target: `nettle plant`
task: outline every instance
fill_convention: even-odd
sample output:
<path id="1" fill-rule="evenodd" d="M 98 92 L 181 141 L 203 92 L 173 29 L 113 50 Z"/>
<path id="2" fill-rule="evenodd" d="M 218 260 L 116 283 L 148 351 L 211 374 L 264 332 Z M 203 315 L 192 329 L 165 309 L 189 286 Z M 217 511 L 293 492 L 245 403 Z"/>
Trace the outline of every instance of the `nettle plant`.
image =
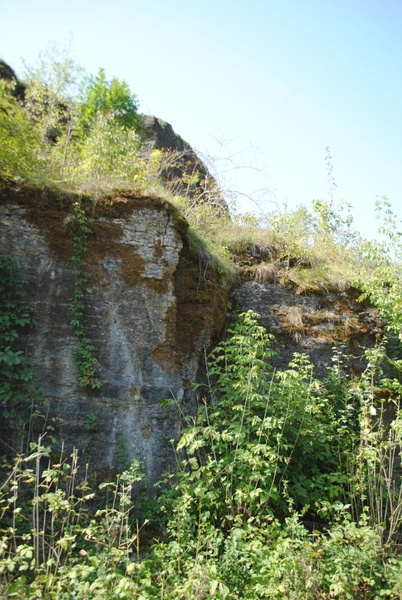
<path id="1" fill-rule="evenodd" d="M 220 532 L 219 536 L 235 527 L 246 525 L 263 528 L 277 518 L 282 518 L 295 510 L 316 512 L 318 503 L 324 500 L 331 502 L 340 490 L 334 486 L 332 474 L 340 469 L 336 445 L 337 435 L 336 413 L 327 394 L 321 393 L 322 384 L 313 377 L 312 366 L 306 356 L 296 354 L 285 372 L 275 371 L 271 365 L 274 354 L 272 347 L 273 339 L 258 322 L 256 314 L 250 311 L 239 316 L 239 320 L 229 331 L 229 337 L 211 353 L 208 372 L 211 400 L 202 402 L 195 422 L 185 429 L 178 446 L 181 470 L 174 488 L 178 494 L 173 510 L 175 515 L 171 522 L 173 535 L 207 538 L 206 531 Z"/>
<path id="2" fill-rule="evenodd" d="M 228 336 L 209 356 L 208 387 L 201 402 L 197 416 L 184 430 L 178 446 L 178 471 L 172 479 L 171 488 L 162 495 L 162 507 L 170 540 L 165 546 L 160 545 L 154 550 L 161 566 L 156 581 L 163 590 L 175 585 L 184 598 L 204 598 L 209 595 L 221 598 L 311 598 L 315 597 L 372 598 L 381 589 L 381 597 L 394 598 L 400 565 L 392 552 L 402 524 L 401 488 L 399 480 L 402 440 L 399 375 L 386 379 L 379 367 L 384 356 L 378 348 L 367 354 L 368 367 L 359 378 L 348 372 L 347 357 L 341 349 L 336 349 L 326 377 L 318 381 L 307 357 L 296 354 L 285 371 L 276 371 L 272 365 L 272 338 L 258 322 L 258 315 L 250 311 L 243 314 L 228 332 Z M 379 387 L 392 393 L 389 399 L 379 397 Z"/>
<path id="3" fill-rule="evenodd" d="M 100 484 L 98 489 L 91 489 L 88 481 L 87 470 L 80 468 L 77 449 L 68 458 L 62 452 L 51 461 L 52 450 L 40 437 L 37 444 L 31 443 L 29 455 L 18 455 L 10 468 L 7 476 L 0 484 L 0 595 L 19 599 L 46 598 L 133 598 L 138 596 L 142 574 L 133 560 L 134 553 L 139 557 L 139 526 L 134 526 L 130 519 L 134 507 L 132 497 L 134 486 L 143 479 L 141 464 L 135 462 L 112 481 Z"/>
<path id="4" fill-rule="evenodd" d="M 382 222 L 379 228 L 380 241 L 365 242 L 361 247 L 361 251 L 367 265 L 366 269 L 362 270 L 359 278 L 355 283 L 363 292 L 362 298 L 368 298 L 379 310 L 386 320 L 387 329 L 402 341 L 402 239 L 401 222 L 393 212 L 390 201 L 385 197 L 377 201 L 375 209 L 378 217 Z"/>
<path id="5" fill-rule="evenodd" d="M 312 365 L 307 356 L 296 353 L 286 369 L 282 371 L 272 368 L 272 338 L 258 322 L 256 314 L 250 311 L 241 315 L 228 333 L 228 337 L 209 355 L 209 400 L 202 400 L 196 420 L 184 430 L 178 446 L 180 469 L 176 486 L 180 498 L 174 510 L 183 509 L 187 526 L 192 519 L 196 530 L 205 522 L 224 531 L 246 523 L 262 527 L 276 518 L 284 519 L 295 510 L 311 519 L 322 520 L 330 507 L 344 505 L 356 522 L 367 510 L 371 516 L 372 522 L 386 530 L 386 540 L 394 538 L 401 521 L 401 489 L 396 476 L 401 454 L 400 361 L 393 361 L 394 376 L 386 377 L 380 368 L 385 356 L 383 348 L 367 351 L 367 370 L 358 379 L 347 371 L 347 358 L 340 349 L 334 351 L 333 362 L 323 380 L 315 378 Z M 385 389 L 389 398 L 378 395 Z"/>

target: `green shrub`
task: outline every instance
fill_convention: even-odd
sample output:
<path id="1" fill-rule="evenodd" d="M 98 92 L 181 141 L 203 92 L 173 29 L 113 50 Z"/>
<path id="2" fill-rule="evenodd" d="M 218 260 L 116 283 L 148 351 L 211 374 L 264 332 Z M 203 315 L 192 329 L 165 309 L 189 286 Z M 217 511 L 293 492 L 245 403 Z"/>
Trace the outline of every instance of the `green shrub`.
<path id="1" fill-rule="evenodd" d="M 26 111 L 18 100 L 12 94 L 14 86 L 8 82 L 0 79 L 0 177 L 8 179 L 17 177 L 34 181 L 44 181 L 47 171 L 46 162 L 41 154 L 42 146 L 41 134 L 39 128 L 30 119 Z"/>

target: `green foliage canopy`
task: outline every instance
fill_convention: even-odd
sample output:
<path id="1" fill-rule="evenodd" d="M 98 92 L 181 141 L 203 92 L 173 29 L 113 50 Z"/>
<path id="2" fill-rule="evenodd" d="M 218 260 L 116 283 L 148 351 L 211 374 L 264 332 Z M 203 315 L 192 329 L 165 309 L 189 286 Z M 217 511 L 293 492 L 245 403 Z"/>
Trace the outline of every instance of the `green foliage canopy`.
<path id="1" fill-rule="evenodd" d="M 25 99 L 23 104 L 13 96 L 13 84 L 0 80 L 0 175 L 8 178 L 19 177 L 28 180 L 51 184 L 63 182 L 66 186 L 94 188 L 98 190 L 123 185 L 137 190 L 146 175 L 147 168 L 140 154 L 143 125 L 136 97 L 130 90 L 127 83 L 115 77 L 108 81 L 104 69 L 99 69 L 97 76 L 82 77 L 82 69 L 68 55 L 66 51 L 54 48 L 40 55 L 37 65 L 27 68 Z"/>
<path id="2" fill-rule="evenodd" d="M 142 120 L 138 110 L 138 102 L 136 96 L 132 94 L 128 85 L 125 81 L 114 77 L 109 81 L 106 78 L 105 69 L 99 68 L 97 76 L 87 76 L 84 80 L 81 95 L 81 119 L 84 126 L 91 126 L 96 120 L 99 114 L 113 118 L 117 124 L 125 128 L 135 129 L 137 131 L 141 130 L 142 124 Z"/>

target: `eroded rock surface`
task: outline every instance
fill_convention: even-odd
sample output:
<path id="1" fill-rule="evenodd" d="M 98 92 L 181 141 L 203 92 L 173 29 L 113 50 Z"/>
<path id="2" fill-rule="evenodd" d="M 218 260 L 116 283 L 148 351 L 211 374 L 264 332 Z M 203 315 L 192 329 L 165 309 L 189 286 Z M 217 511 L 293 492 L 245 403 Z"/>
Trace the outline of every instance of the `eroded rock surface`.
<path id="1" fill-rule="evenodd" d="M 369 305 L 358 301 L 359 294 L 357 290 L 329 291 L 318 294 L 299 295 L 295 290 L 285 288 L 274 281 L 263 282 L 244 280 L 232 294 L 232 302 L 235 309 L 242 312 L 252 310 L 260 315 L 260 322 L 275 338 L 274 346 L 278 353 L 278 358 L 274 361 L 276 366 L 281 369 L 286 368 L 295 353 L 303 353 L 308 355 L 318 376 L 323 376 L 331 362 L 334 347 L 340 347 L 345 354 L 349 355 L 351 368 L 358 371 L 365 367 L 364 350 L 374 345 L 377 338 L 383 336 L 383 324 L 376 309 Z"/>
<path id="2" fill-rule="evenodd" d="M 165 156 L 161 174 L 166 186 L 175 194 L 182 194 L 187 197 L 195 199 L 196 201 L 209 204 L 215 208 L 218 214 L 229 216 L 229 208 L 219 189 L 215 179 L 205 163 L 189 144 L 180 137 L 173 129 L 171 125 L 163 120 L 151 115 L 145 115 L 144 120 L 144 130 L 146 141 L 144 147 L 145 153 L 148 157 L 153 150 L 162 150 Z"/>
<path id="3" fill-rule="evenodd" d="M 0 252 L 16 256 L 28 286 L 28 295 L 35 307 L 35 322 L 24 341 L 38 381 L 44 393 L 43 413 L 55 429 L 55 435 L 68 452 L 74 447 L 79 448 L 84 460 L 99 472 L 121 468 L 135 458 L 145 462 L 149 481 L 154 482 L 175 464 L 172 443 L 179 435 L 182 415 L 192 413 L 196 407 L 191 383 L 203 380 L 205 351 L 223 335 L 227 314 L 227 290 L 217 270 L 189 248 L 187 224 L 169 203 L 153 198 L 137 198 L 123 194 L 97 203 L 91 198 L 81 199 L 92 233 L 89 237 L 87 297 L 84 324 L 99 363 L 99 376 L 102 386 L 98 391 L 79 388 L 72 352 L 77 343 L 70 321 L 75 282 L 72 257 L 77 226 L 72 217 L 72 206 L 77 198 L 41 189 L 0 183 Z M 351 367 L 357 370 L 364 368 L 364 349 L 374 344 L 377 335 L 383 335 L 377 311 L 367 304 L 358 302 L 358 293 L 353 290 L 324 291 L 320 294 L 301 295 L 280 285 L 274 272 L 260 281 L 250 278 L 250 269 L 244 268 L 231 296 L 231 305 L 237 311 L 254 310 L 267 330 L 275 336 L 274 347 L 279 352 L 274 366 L 285 369 L 295 352 L 308 353 L 318 376 L 324 375 L 331 360 L 334 345 L 343 344 L 346 352 L 352 354 Z M 0 440 L 19 450 L 3 422 L 0 426 Z M 174 400 L 172 405 L 160 404 L 163 399 Z"/>
<path id="4" fill-rule="evenodd" d="M 187 225 L 168 203 L 148 198 L 119 197 L 97 205 L 89 199 L 84 201 L 92 233 L 89 239 L 88 267 L 89 281 L 86 302 L 85 325 L 99 363 L 100 390 L 87 391 L 79 387 L 72 352 L 77 342 L 70 324 L 75 277 L 72 266 L 72 239 L 76 231 L 71 215 L 72 198 L 44 190 L 3 186 L 0 192 L 0 227 L 1 251 L 19 259 L 22 274 L 27 281 L 29 297 L 35 305 L 35 325 L 26 337 L 27 351 L 33 363 L 36 376 L 45 397 L 43 409 L 54 422 L 56 437 L 65 444 L 67 452 L 76 446 L 95 470 L 114 469 L 136 458 L 145 462 L 149 481 L 154 482 L 173 465 L 173 449 L 170 440 L 178 438 L 181 413 L 192 410 L 191 382 L 196 381 L 203 352 L 223 326 L 226 305 L 225 292 L 217 273 L 204 274 L 197 258 L 190 252 L 186 237 Z M 160 405 L 163 399 L 175 399 L 173 406 Z"/>

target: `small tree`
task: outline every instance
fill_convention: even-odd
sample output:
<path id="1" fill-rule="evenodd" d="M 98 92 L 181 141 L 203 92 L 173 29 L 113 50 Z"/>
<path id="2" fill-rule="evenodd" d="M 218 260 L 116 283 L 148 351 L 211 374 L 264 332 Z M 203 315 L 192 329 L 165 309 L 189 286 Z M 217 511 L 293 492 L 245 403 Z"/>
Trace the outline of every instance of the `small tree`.
<path id="1" fill-rule="evenodd" d="M 126 129 L 118 124 L 110 115 L 99 113 L 93 122 L 90 133 L 76 146 L 75 153 L 70 165 L 69 177 L 78 184 L 84 183 L 90 187 L 100 187 L 104 189 L 119 186 L 139 187 L 146 172 L 145 160 L 140 158 L 139 153 L 141 145 L 139 137 L 133 129 Z"/>
<path id="2" fill-rule="evenodd" d="M 138 103 L 135 95 L 131 93 L 127 83 L 116 78 L 107 81 L 104 69 L 99 69 L 96 77 L 90 76 L 86 77 L 81 90 L 80 109 L 76 132 L 76 149 L 73 168 L 70 172 L 74 180 L 97 186 L 108 187 L 118 185 L 138 186 L 146 171 L 146 167 L 139 155 L 141 144 L 142 117 L 138 112 Z"/>
<path id="3" fill-rule="evenodd" d="M 80 81 L 82 73 L 82 68 L 75 61 L 70 58 L 68 49 L 59 47 L 55 44 L 40 54 L 37 64 L 33 66 L 26 65 L 26 108 L 32 119 L 40 125 L 44 138 L 50 138 L 54 141 L 64 133 L 76 120 L 77 116 L 75 112 Z"/>
<path id="4" fill-rule="evenodd" d="M 81 94 L 81 126 L 86 127 L 90 127 L 97 122 L 98 117 L 101 115 L 107 118 L 112 118 L 119 126 L 140 131 L 142 128 L 142 119 L 138 112 L 138 102 L 136 96 L 132 94 L 127 83 L 115 77 L 109 82 L 106 78 L 105 70 L 100 68 L 96 76 L 89 76 L 85 78 Z"/>

